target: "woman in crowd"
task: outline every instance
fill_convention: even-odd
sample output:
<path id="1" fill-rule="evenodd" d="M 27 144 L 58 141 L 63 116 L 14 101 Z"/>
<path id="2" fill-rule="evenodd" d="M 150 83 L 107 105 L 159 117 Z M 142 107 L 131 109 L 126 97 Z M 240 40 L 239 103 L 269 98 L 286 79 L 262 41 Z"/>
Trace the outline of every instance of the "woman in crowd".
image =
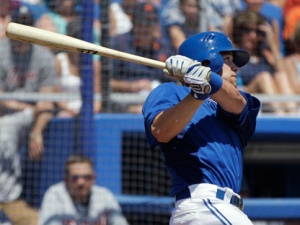
<path id="1" fill-rule="evenodd" d="M 278 37 L 274 34 L 272 26 L 264 20 L 264 18 L 257 13 L 246 10 L 238 13 L 233 17 L 232 24 L 232 39 L 236 46 L 247 50 L 250 54 L 250 59 L 249 63 L 240 69 L 238 74 L 241 79 L 241 84 L 246 91 L 252 93 L 259 93 L 272 95 L 279 94 L 290 95 L 294 94 L 292 89 L 282 62 L 282 57 L 279 46 Z M 267 112 L 272 112 L 280 114 L 290 112 L 296 112 L 297 106 L 295 102 L 270 102 L 267 108 L 262 109 Z"/>

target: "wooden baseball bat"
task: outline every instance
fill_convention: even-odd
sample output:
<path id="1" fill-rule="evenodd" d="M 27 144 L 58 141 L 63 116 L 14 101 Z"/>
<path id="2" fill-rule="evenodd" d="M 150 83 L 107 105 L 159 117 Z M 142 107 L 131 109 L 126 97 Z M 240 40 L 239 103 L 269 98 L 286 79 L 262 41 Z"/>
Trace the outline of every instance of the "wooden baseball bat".
<path id="1" fill-rule="evenodd" d="M 70 51 L 83 53 L 90 54 L 94 54 L 108 57 L 118 59 L 149 66 L 164 69 L 165 67 L 165 63 L 160 61 L 155 60 L 139 56 L 123 52 L 100 46 L 91 43 L 75 38 L 65 35 L 37 28 L 16 23 L 10 22 L 7 27 L 6 34 L 8 38 L 15 40 L 41 45 L 47 47 Z"/>

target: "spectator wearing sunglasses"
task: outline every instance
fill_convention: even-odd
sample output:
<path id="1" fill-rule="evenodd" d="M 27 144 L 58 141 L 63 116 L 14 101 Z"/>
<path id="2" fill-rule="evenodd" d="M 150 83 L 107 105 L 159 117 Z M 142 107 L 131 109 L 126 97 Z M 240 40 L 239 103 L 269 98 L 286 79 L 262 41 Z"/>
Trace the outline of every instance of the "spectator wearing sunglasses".
<path id="1" fill-rule="evenodd" d="M 258 13 L 262 16 L 263 16 L 266 21 L 272 26 L 277 39 L 278 39 L 279 48 L 282 54 L 285 55 L 285 45 L 283 39 L 283 34 L 282 34 L 284 18 L 283 17 L 283 12 L 282 8 L 278 5 L 276 5 L 272 2 L 267 0 L 245 0 L 243 1 L 242 2 L 242 10 L 247 10 L 252 11 Z"/>
<path id="2" fill-rule="evenodd" d="M 270 94 L 268 95 L 281 94 L 290 95 L 294 94 L 290 84 L 282 61 L 282 57 L 279 46 L 278 40 L 271 25 L 259 14 L 252 11 L 246 10 L 238 13 L 232 18 L 232 34 L 231 32 L 232 39 L 236 47 L 247 50 L 250 54 L 250 59 L 248 63 L 238 71 L 238 75 L 241 81 L 240 85 L 248 92 L 251 93 Z M 271 102 L 263 107 L 263 112 L 276 113 L 276 114 L 295 113 L 297 109 L 296 102 Z"/>
<path id="3" fill-rule="evenodd" d="M 88 158 L 84 156 L 70 156 L 65 163 L 65 174 L 64 181 L 60 182 L 49 187 L 44 196 L 41 207 L 39 217 L 39 225 L 63 225 L 67 224 L 102 225 L 128 225 L 127 221 L 122 214 L 121 209 L 117 201 L 111 192 L 106 188 L 95 185 L 95 178 L 96 176 L 93 167 L 93 162 Z"/>

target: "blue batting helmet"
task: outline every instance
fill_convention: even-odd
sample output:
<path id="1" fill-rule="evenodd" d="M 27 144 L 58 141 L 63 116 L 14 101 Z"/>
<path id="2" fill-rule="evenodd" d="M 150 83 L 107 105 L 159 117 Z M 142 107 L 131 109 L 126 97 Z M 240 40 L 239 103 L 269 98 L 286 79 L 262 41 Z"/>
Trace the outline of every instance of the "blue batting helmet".
<path id="1" fill-rule="evenodd" d="M 180 46 L 178 52 L 179 54 L 200 62 L 209 61 L 209 66 L 213 72 L 218 72 L 222 69 L 224 61 L 220 53 L 225 52 L 233 52 L 233 61 L 237 67 L 241 67 L 245 65 L 249 61 L 250 55 L 246 50 L 234 48 L 234 47 L 230 39 L 224 34 L 220 32 L 204 32 L 197 34 L 193 35 L 186 39 Z"/>

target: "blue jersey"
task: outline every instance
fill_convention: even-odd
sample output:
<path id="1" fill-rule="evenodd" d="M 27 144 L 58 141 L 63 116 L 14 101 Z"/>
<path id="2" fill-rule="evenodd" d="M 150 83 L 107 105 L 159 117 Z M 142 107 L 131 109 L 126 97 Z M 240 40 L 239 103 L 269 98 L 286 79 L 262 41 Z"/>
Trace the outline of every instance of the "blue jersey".
<path id="1" fill-rule="evenodd" d="M 153 136 L 151 132 L 151 125 L 155 117 L 162 111 L 176 105 L 190 93 L 190 88 L 177 85 L 173 83 L 164 83 L 159 86 L 150 93 L 143 106 L 143 111 L 146 135 L 152 148 L 159 146 L 163 152 L 166 167 L 170 174 L 172 181 L 171 196 L 178 194 L 192 184 L 205 183 L 215 184 L 221 187 L 228 187 L 232 189 L 237 193 L 239 192 L 243 174 L 243 150 L 254 133 L 256 125 L 256 120 L 260 107 L 260 101 L 256 98 L 247 93 L 241 92 L 241 93 L 247 101 L 247 104 L 240 115 L 235 115 L 224 111 L 216 102 L 209 98 L 199 108 L 192 119 L 180 134 L 167 143 L 159 143 Z"/>

